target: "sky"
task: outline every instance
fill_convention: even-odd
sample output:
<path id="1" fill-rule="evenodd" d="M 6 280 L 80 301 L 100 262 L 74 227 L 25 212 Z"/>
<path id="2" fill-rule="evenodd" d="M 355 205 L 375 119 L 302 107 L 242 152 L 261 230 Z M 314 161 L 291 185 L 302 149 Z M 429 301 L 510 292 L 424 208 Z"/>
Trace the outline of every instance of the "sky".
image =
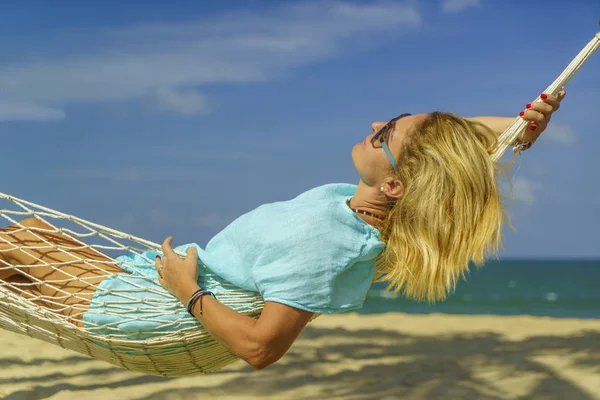
<path id="1" fill-rule="evenodd" d="M 599 30 L 600 0 L 546 1 L 437 0 L 391 1 L 273 1 L 243 0 L 223 2 L 153 1 L 130 5 L 115 1 L 19 1 L 0 3 L 0 192 L 160 243 L 168 236 L 175 237 L 175 245 L 192 242 L 203 245 L 235 218 L 265 203 L 290 199 L 311 188 L 327 183 L 359 181 L 350 156 L 352 147 L 370 133 L 371 122 L 389 120 L 401 113 L 451 112 L 467 117 L 482 115 L 516 116 L 541 93 Z M 537 145 L 520 156 L 511 174 L 514 192 L 507 209 L 516 230 L 505 228 L 503 258 L 600 258 L 600 130 L 597 120 L 600 109 L 600 53 L 593 56 L 567 86 L 567 97 Z"/>

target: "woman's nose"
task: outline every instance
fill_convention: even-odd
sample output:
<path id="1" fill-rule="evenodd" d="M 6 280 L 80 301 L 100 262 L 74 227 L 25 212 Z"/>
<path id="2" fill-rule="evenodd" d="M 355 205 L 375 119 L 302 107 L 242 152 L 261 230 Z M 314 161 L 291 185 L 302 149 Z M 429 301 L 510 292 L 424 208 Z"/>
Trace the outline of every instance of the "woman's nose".
<path id="1" fill-rule="evenodd" d="M 372 132 L 375 133 L 382 129 L 386 124 L 386 122 L 376 121 L 378 122 L 373 122 L 371 126 L 372 128 Z"/>

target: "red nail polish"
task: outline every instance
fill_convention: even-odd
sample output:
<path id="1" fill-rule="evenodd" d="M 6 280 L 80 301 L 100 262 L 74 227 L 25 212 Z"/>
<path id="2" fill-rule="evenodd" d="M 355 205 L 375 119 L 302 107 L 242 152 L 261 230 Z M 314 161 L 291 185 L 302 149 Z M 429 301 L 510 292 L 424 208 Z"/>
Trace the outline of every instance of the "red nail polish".
<path id="1" fill-rule="evenodd" d="M 522 116 L 520 117 L 524 116 L 525 112 L 523 111 L 521 112 L 520 113 L 519 115 Z"/>
<path id="2" fill-rule="evenodd" d="M 541 99 L 546 100 L 548 96 L 545 94 L 541 94 Z"/>
<path id="3" fill-rule="evenodd" d="M 529 125 L 529 129 L 533 131 L 534 130 L 538 127 L 535 126 L 537 125 L 531 124 Z"/>
<path id="4" fill-rule="evenodd" d="M 531 103 L 528 103 L 526 106 L 527 109 L 531 108 Z"/>

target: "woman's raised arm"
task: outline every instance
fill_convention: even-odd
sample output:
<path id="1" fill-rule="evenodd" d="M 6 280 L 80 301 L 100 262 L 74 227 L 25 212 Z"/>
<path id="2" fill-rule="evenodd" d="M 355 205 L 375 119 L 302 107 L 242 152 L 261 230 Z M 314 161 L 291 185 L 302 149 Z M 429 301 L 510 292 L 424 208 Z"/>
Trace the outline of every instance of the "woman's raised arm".
<path id="1" fill-rule="evenodd" d="M 546 128 L 554 112 L 558 110 L 561 102 L 567 93 L 563 90 L 556 96 L 541 94 L 542 101 L 530 103 L 525 105 L 524 109 L 520 112 L 520 116 L 526 120 L 531 122 L 529 129 L 522 134 L 521 140 L 526 141 L 535 141 L 538 137 Z M 499 135 L 505 131 L 514 121 L 514 117 L 480 116 L 465 119 L 480 123 L 486 126 Z"/>

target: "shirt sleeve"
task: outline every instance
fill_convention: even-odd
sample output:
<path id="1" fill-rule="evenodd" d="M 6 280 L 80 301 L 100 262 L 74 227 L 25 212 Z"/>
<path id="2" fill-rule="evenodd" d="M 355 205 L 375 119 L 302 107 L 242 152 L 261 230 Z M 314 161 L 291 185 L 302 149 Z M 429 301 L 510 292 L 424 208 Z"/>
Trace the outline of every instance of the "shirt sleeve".
<path id="1" fill-rule="evenodd" d="M 364 302 L 371 286 L 375 271 L 375 263 L 371 261 L 358 261 L 353 263 L 336 276 L 333 283 L 331 291 L 332 295 L 330 307 L 338 312 L 352 311 L 362 308 Z"/>

